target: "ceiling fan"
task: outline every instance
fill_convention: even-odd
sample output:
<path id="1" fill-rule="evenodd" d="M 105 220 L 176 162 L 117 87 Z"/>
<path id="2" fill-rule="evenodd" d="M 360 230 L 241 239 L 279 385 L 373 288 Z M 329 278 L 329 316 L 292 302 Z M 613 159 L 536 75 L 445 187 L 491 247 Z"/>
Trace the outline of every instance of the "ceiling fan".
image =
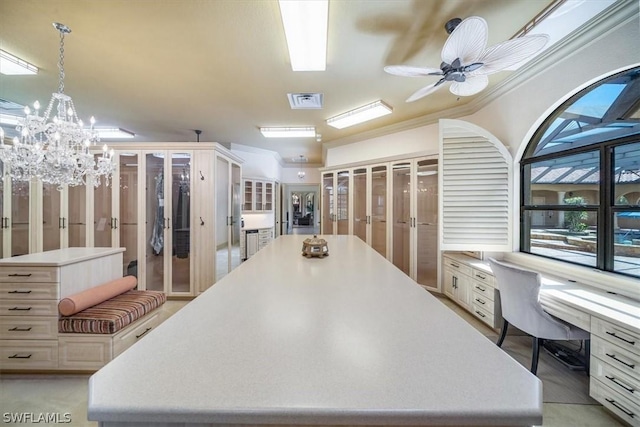
<path id="1" fill-rule="evenodd" d="M 439 68 L 432 68 L 401 65 L 384 66 L 384 71 L 390 74 L 409 77 L 436 76 L 442 76 L 439 80 L 432 84 L 418 90 L 409 97 L 405 102 L 412 102 L 432 93 L 441 87 L 444 83 L 451 82 L 450 91 L 454 94 L 460 96 L 469 96 L 481 92 L 488 84 L 488 75 L 508 68 L 531 56 L 542 49 L 549 40 L 549 36 L 545 34 L 531 35 L 508 40 L 487 48 L 488 28 L 486 21 L 482 17 L 472 16 L 463 20 L 456 18 L 447 22 L 445 28 L 450 35 L 444 44 L 441 56 L 442 62 Z"/>

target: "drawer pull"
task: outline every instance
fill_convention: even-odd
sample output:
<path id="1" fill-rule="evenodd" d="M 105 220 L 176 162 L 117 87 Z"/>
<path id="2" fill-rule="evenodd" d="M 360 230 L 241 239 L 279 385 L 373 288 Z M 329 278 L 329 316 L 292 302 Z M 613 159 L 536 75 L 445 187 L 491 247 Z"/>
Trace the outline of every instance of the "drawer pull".
<path id="1" fill-rule="evenodd" d="M 478 278 L 480 278 L 482 280 L 486 280 L 486 276 L 484 276 L 480 274 L 478 274 L 474 275 Z"/>
<path id="2" fill-rule="evenodd" d="M 622 359 L 617 358 L 615 354 L 604 353 L 607 355 L 607 356 L 617 361 L 618 362 L 623 364 L 633 369 L 635 368 L 635 364 L 630 364 L 621 360 Z"/>
<path id="3" fill-rule="evenodd" d="M 634 413 L 629 411 L 625 408 L 623 407 L 614 400 L 613 399 L 605 398 L 605 400 L 615 407 L 623 412 L 628 416 L 632 418 L 636 417 Z"/>
<path id="4" fill-rule="evenodd" d="M 487 290 L 484 288 L 476 285 L 475 288 L 480 291 L 483 292 L 484 292 Z"/>
<path id="5" fill-rule="evenodd" d="M 15 327 L 7 330 L 9 331 L 26 332 L 30 331 L 33 328 L 31 327 L 25 328 Z"/>
<path id="6" fill-rule="evenodd" d="M 14 290 L 12 291 L 8 291 L 9 294 L 29 294 L 33 291 L 30 290 L 26 291 Z"/>
<path id="7" fill-rule="evenodd" d="M 475 301 L 479 303 L 484 305 L 485 303 L 486 305 L 486 302 L 478 298 L 476 298 Z"/>
<path id="8" fill-rule="evenodd" d="M 19 307 L 15 306 L 17 307 L 9 308 L 8 311 L 29 311 L 33 308 L 32 307 L 28 307 L 24 308 Z"/>
<path id="9" fill-rule="evenodd" d="M 29 354 L 25 356 L 21 356 L 18 354 L 14 354 L 14 355 L 7 357 L 10 359 L 27 359 L 31 358 L 32 354 Z"/>
<path id="10" fill-rule="evenodd" d="M 632 345 L 635 345 L 635 341 L 631 341 L 626 339 L 619 336 L 614 332 L 605 331 L 606 333 L 607 334 L 625 342 Z"/>
<path id="11" fill-rule="evenodd" d="M 486 317 L 482 312 L 476 311 L 475 312 L 476 314 L 484 318 Z"/>
<path id="12" fill-rule="evenodd" d="M 27 274 L 23 274 L 16 273 L 12 274 L 9 274 L 8 277 L 30 277 L 32 275 L 31 273 Z"/>
<path id="13" fill-rule="evenodd" d="M 635 389 L 628 386 L 624 384 L 618 380 L 614 377 L 612 377 L 605 375 L 605 379 L 606 378 L 615 384 L 621 387 L 627 391 L 631 393 L 635 393 Z"/>
<path id="14" fill-rule="evenodd" d="M 148 333 L 152 328 L 153 327 L 148 327 L 146 330 L 139 335 L 136 335 L 136 339 L 138 339 Z"/>

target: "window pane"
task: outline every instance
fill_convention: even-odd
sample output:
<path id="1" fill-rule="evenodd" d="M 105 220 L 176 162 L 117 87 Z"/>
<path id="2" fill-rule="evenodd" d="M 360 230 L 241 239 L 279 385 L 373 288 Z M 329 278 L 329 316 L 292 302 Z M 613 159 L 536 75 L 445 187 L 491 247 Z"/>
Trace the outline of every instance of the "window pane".
<path id="1" fill-rule="evenodd" d="M 614 175 L 615 195 L 615 204 L 624 206 L 633 205 L 637 206 L 640 205 L 640 142 L 635 142 L 637 143 L 622 145 L 614 148 L 614 166 L 613 171 Z"/>
<path id="2" fill-rule="evenodd" d="M 531 225 L 530 234 L 530 249 L 531 253 L 579 264 L 596 267 L 597 241 L 597 213 L 592 211 L 542 210 L 525 212 Z"/>
<path id="3" fill-rule="evenodd" d="M 526 194 L 525 204 L 530 206 L 575 204 L 598 205 L 600 196 L 599 188 L 600 180 L 600 156 L 598 151 L 594 151 L 533 163 L 526 166 L 530 180 L 530 194 Z"/>
<path id="4" fill-rule="evenodd" d="M 615 227 L 614 238 L 614 271 L 635 276 L 640 277 L 640 210 L 634 211 L 618 212 L 615 216 L 614 223 Z"/>

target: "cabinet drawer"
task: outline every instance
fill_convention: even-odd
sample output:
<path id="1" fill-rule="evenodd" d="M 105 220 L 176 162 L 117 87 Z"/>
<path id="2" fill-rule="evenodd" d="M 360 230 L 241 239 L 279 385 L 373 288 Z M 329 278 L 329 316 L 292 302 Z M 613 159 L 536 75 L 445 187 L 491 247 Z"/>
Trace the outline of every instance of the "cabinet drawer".
<path id="1" fill-rule="evenodd" d="M 59 369 L 84 370 L 98 370 L 112 360 L 113 340 L 112 335 L 103 336 L 91 334 L 61 334 L 59 340 Z"/>
<path id="2" fill-rule="evenodd" d="M 473 305 L 480 307 L 485 311 L 491 314 L 495 313 L 494 308 L 494 301 L 490 299 L 484 294 L 477 292 L 474 287 L 474 291 L 472 295 L 472 301 Z"/>
<path id="3" fill-rule="evenodd" d="M 447 257 L 443 257 L 443 263 L 447 266 L 451 268 L 452 270 L 457 271 L 463 274 L 470 276 L 472 275 L 472 269 L 470 266 L 466 265 L 463 263 Z"/>
<path id="4" fill-rule="evenodd" d="M 592 319 L 592 333 L 629 351 L 636 354 L 640 354 L 640 334 L 598 318 L 594 316 Z"/>
<path id="5" fill-rule="evenodd" d="M 485 298 L 493 301 L 495 299 L 494 294 L 494 288 L 491 286 L 485 283 L 474 280 L 472 284 L 472 288 L 473 292 L 477 293 Z"/>
<path id="6" fill-rule="evenodd" d="M 31 341 L 25 340 L 21 341 L 9 340 L 4 340 L 0 342 L 0 369 L 56 369 L 58 366 L 58 340 L 48 341 L 43 340 L 39 341 Z"/>
<path id="7" fill-rule="evenodd" d="M 592 355 L 598 358 L 606 364 L 608 364 L 612 366 L 635 379 L 640 380 L 640 354 L 636 354 L 623 349 L 595 335 L 591 335 L 591 347 Z"/>
<path id="8" fill-rule="evenodd" d="M 55 300 L 41 300 L 33 299 L 17 300 L 2 299 L 0 302 L 0 315 L 7 316 L 58 316 L 58 302 Z"/>
<path id="9" fill-rule="evenodd" d="M 57 339 L 57 325 L 58 317 L 17 316 L 0 316 L 0 339 L 24 340 L 43 339 Z"/>
<path id="10" fill-rule="evenodd" d="M 474 280 L 479 282 L 480 283 L 484 283 L 485 285 L 493 287 L 494 283 L 494 277 L 490 274 L 478 269 L 473 269 L 473 274 L 472 272 L 473 278 Z"/>
<path id="11" fill-rule="evenodd" d="M 26 283 L 43 282 L 59 282 L 59 277 L 58 273 L 59 269 L 56 267 L 6 267 L 0 269 L 0 282 Z"/>
<path id="12" fill-rule="evenodd" d="M 621 394 L 610 388 L 597 380 L 592 378 L 590 382 L 590 395 L 604 406 L 613 412 L 632 426 L 640 426 L 640 406 L 634 403 Z"/>
<path id="13" fill-rule="evenodd" d="M 260 229 L 259 232 L 259 237 L 271 237 L 271 229 Z"/>
<path id="14" fill-rule="evenodd" d="M 6 283 L 0 282 L 0 299 L 18 299 L 22 300 L 31 299 L 44 299 L 59 300 L 59 288 L 58 283 L 14 283 L 16 282 Z"/>
<path id="15" fill-rule="evenodd" d="M 159 310 L 154 310 L 153 312 L 149 313 L 124 330 L 114 335 L 113 342 L 113 356 L 114 358 L 148 334 L 154 328 L 158 326 L 161 322 L 162 318 Z"/>
<path id="16" fill-rule="evenodd" d="M 482 321 L 492 328 L 494 327 L 494 315 L 485 310 L 483 306 L 479 305 L 474 302 L 472 305 L 472 313 L 474 316 Z"/>
<path id="17" fill-rule="evenodd" d="M 590 373 L 592 382 L 595 378 L 596 379 L 610 388 L 625 396 L 636 404 L 640 405 L 640 379 L 634 378 L 628 375 L 608 364 L 603 362 L 596 357 L 592 357 L 591 360 Z"/>

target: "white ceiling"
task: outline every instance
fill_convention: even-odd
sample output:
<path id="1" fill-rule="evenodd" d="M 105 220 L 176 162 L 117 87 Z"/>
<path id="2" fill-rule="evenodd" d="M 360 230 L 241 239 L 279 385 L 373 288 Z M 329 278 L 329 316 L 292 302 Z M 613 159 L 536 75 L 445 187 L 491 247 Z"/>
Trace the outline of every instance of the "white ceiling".
<path id="1" fill-rule="evenodd" d="M 51 23 L 62 22 L 73 30 L 65 39 L 65 93 L 73 97 L 79 116 L 86 121 L 93 114 L 100 125 L 120 127 L 137 133 L 134 141 L 175 142 L 196 141 L 195 129 L 203 130 L 199 140 L 253 146 L 279 152 L 285 165 L 303 154 L 311 164 L 322 164 L 322 143 L 346 140 L 396 124 L 468 103 L 475 97 L 458 99 L 445 89 L 413 103 L 404 103 L 407 96 L 438 78 L 403 78 L 384 73 L 383 66 L 397 64 L 439 67 L 441 48 L 447 37 L 443 24 L 453 17 L 483 16 L 489 24 L 489 46 L 510 38 L 553 0 L 330 0 L 327 71 L 319 72 L 291 72 L 277 0 L 0 0 L 0 48 L 40 67 L 38 76 L 0 76 L 0 98 L 24 104 L 37 100 L 46 105 L 52 92 L 57 91 L 59 35 Z M 393 114 L 340 131 L 326 125 L 325 119 L 381 98 L 394 108 Z M 322 139 L 265 139 L 257 128 L 261 126 L 315 126 Z M 324 94 L 324 109 L 291 110 L 287 96 L 290 92 L 315 92 Z M 492 87 L 511 74 L 507 70 L 489 77 Z"/>

